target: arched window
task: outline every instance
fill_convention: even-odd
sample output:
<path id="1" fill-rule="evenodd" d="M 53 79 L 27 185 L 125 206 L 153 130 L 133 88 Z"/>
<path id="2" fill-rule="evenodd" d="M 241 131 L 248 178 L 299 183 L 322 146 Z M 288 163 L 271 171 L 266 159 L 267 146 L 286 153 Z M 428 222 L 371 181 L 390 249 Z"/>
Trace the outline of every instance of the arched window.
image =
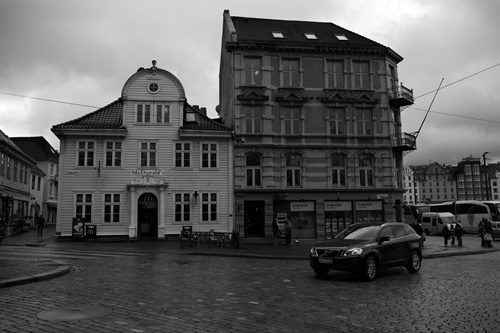
<path id="1" fill-rule="evenodd" d="M 369 155 L 361 155 L 359 159 L 359 170 L 360 182 L 360 186 L 373 186 L 374 184 L 373 169 L 374 164 L 373 157 Z"/>
<path id="2" fill-rule="evenodd" d="M 286 179 L 288 187 L 297 187 L 301 186 L 301 155 L 299 154 L 292 153 L 286 155 Z"/>
<path id="3" fill-rule="evenodd" d="M 346 185 L 346 156 L 342 154 L 332 154 L 331 156 L 332 178 L 332 185 L 335 187 L 345 187 Z"/>
<path id="4" fill-rule="evenodd" d="M 261 156 L 257 154 L 247 154 L 246 157 L 246 187 L 261 187 Z"/>

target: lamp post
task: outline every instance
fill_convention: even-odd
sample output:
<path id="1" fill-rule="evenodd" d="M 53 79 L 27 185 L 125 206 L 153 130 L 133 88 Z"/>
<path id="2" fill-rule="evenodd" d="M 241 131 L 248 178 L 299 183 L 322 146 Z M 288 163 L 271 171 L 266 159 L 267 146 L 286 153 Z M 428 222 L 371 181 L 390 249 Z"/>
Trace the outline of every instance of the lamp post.
<path id="1" fill-rule="evenodd" d="M 483 156 L 483 165 L 485 181 L 486 193 L 486 200 L 488 200 L 490 199 L 489 188 L 489 183 L 487 171 L 486 162 L 486 155 L 490 153 L 488 152 L 484 152 L 482 156 Z"/>

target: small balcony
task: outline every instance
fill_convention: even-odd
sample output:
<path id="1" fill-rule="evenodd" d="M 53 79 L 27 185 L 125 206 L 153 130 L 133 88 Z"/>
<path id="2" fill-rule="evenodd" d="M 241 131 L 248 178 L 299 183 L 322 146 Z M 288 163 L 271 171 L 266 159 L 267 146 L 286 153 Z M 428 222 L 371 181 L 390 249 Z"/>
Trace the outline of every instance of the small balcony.
<path id="1" fill-rule="evenodd" d="M 405 87 L 401 84 L 402 85 L 390 88 L 388 92 L 389 96 L 389 102 L 391 106 L 402 107 L 402 106 L 406 106 L 414 104 L 413 90 Z"/>
<path id="2" fill-rule="evenodd" d="M 406 133 L 401 133 L 399 134 L 393 134 L 391 137 L 391 147 L 396 150 L 399 151 L 411 151 L 416 150 L 416 136 L 412 134 Z"/>

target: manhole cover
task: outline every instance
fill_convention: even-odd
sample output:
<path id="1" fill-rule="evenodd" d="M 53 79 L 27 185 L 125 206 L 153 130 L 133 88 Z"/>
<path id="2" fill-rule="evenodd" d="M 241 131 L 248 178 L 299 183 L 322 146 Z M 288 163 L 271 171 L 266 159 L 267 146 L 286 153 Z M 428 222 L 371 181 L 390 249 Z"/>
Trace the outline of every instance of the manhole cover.
<path id="1" fill-rule="evenodd" d="M 112 309 L 105 307 L 90 305 L 69 305 L 50 309 L 39 312 L 37 315 L 38 318 L 43 320 L 60 321 L 68 321 L 95 318 L 103 317 L 111 313 Z"/>

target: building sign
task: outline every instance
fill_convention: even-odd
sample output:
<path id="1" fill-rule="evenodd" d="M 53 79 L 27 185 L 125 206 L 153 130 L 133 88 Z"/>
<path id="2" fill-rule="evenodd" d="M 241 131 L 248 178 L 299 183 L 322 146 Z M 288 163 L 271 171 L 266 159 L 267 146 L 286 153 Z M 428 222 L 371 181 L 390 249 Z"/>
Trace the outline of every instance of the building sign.
<path id="1" fill-rule="evenodd" d="M 314 211 L 314 202 L 306 202 L 300 201 L 298 202 L 291 202 L 290 205 L 290 209 L 292 212 L 295 211 Z"/>
<path id="2" fill-rule="evenodd" d="M 351 201 L 325 201 L 325 211 L 351 211 L 352 209 L 352 205 Z"/>
<path id="3" fill-rule="evenodd" d="M 67 175 L 79 176 L 80 175 L 79 171 L 65 171 L 64 174 Z"/>
<path id="4" fill-rule="evenodd" d="M 382 202 L 380 201 L 357 201 L 356 204 L 356 210 L 359 211 L 369 211 L 382 210 Z"/>
<path id="5" fill-rule="evenodd" d="M 133 175 L 146 176 L 153 176 L 158 175 L 156 176 L 161 176 L 165 175 L 165 171 L 163 170 L 146 170 L 136 169 L 131 171 Z"/>

